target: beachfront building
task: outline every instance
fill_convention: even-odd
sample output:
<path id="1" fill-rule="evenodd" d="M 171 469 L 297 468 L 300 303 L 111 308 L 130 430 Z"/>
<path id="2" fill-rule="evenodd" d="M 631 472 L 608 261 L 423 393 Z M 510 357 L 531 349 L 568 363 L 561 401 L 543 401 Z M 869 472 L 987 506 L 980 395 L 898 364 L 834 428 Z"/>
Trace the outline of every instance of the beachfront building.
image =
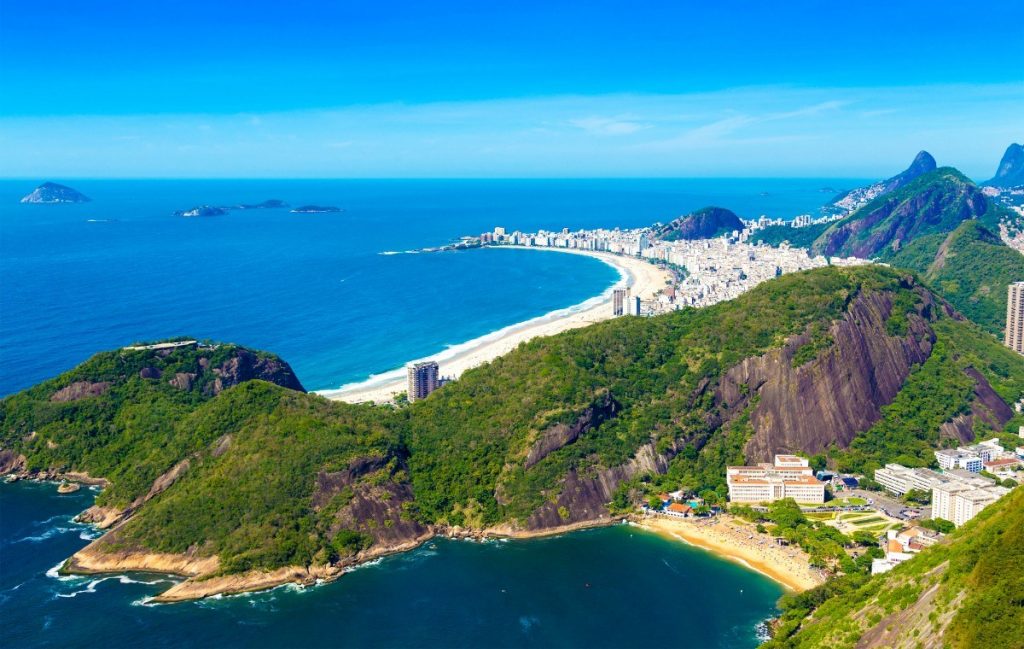
<path id="1" fill-rule="evenodd" d="M 776 455 L 772 464 L 764 463 L 753 466 L 727 466 L 727 480 L 730 501 L 734 503 L 754 503 L 771 502 L 785 498 L 792 498 L 798 502 L 819 504 L 824 502 L 824 484 L 815 478 L 807 460 L 793 455 Z"/>
<path id="2" fill-rule="evenodd" d="M 408 389 L 407 394 L 408 400 L 412 402 L 424 398 L 439 387 L 439 367 L 436 361 L 424 361 L 407 366 Z"/>
<path id="3" fill-rule="evenodd" d="M 1008 298 L 1006 322 L 1004 337 L 1004 344 L 1019 353 L 1024 354 L 1024 282 L 1016 282 L 1009 285 L 1008 290 Z"/>
<path id="4" fill-rule="evenodd" d="M 628 315 L 629 304 L 630 300 L 630 288 L 617 288 L 613 290 L 612 300 L 613 312 L 613 316 L 617 316 Z"/>

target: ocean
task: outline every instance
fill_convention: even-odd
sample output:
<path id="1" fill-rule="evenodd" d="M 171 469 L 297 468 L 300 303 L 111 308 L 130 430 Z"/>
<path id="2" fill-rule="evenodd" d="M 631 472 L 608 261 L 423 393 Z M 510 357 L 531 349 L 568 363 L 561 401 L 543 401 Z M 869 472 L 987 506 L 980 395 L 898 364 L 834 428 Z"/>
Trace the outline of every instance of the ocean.
<path id="1" fill-rule="evenodd" d="M 0 619 L 4 620 L 3 645 L 14 647 L 454 647 L 646 647 L 737 648 L 757 646 L 762 623 L 774 614 L 781 587 L 765 577 L 683 543 L 623 525 L 534 540 L 477 542 L 438 539 L 412 551 L 359 567 L 334 582 L 307 588 L 288 586 L 261 593 L 168 605 L 148 605 L 145 600 L 171 585 L 168 577 L 150 574 L 58 578 L 54 568 L 96 534 L 89 527 L 71 522 L 72 516 L 89 505 L 94 494 L 86 489 L 68 496 L 57 496 L 54 483 L 0 484 L 0 558 Z"/>
<path id="2" fill-rule="evenodd" d="M 178 334 L 227 341 L 276 352 L 291 364 L 307 389 L 335 389 L 524 320 L 576 305 L 604 291 L 618 279 L 617 271 L 592 258 L 525 251 L 409 252 L 501 226 L 511 230 L 643 226 L 714 203 L 746 216 L 788 217 L 814 211 L 837 190 L 863 184 L 861 180 L 688 180 L 300 181 L 67 180 L 94 201 L 75 205 L 19 205 L 38 181 L 0 180 L 0 395 L 13 393 L 68 369 L 97 351 Z M 91 502 L 92 491 L 57 497 L 53 484 L 0 484 L 0 617 L 4 622 L 3 644 L 13 646 L 398 646 L 407 647 L 602 646 L 755 647 L 757 624 L 772 615 L 781 587 L 758 574 L 671 540 L 621 525 L 541 540 L 480 543 L 437 540 L 415 551 L 358 569 L 332 584 L 169 606 L 146 606 L 145 599 L 166 587 L 165 578 L 151 575 L 58 579 L 51 570 L 96 534 L 70 519 Z M 338 214 L 292 214 L 285 210 L 234 211 L 225 216 L 185 219 L 171 214 L 197 205 L 254 203 L 269 199 L 342 207 Z"/>
<path id="3" fill-rule="evenodd" d="M 37 181 L 1 180 L 0 189 L 0 395 L 12 393 L 69 369 L 96 352 L 136 342 L 182 335 L 233 342 L 278 353 L 291 364 L 307 390 L 335 389 L 510 325 L 577 304 L 602 292 L 618 279 L 617 272 L 597 260 L 567 255 L 485 250 L 422 254 L 406 253 L 503 226 L 510 230 L 643 226 L 712 204 L 728 207 L 744 217 L 788 217 L 816 210 L 836 189 L 854 186 L 864 181 L 827 179 L 771 180 L 686 179 L 680 180 L 445 180 L 305 181 L 85 180 L 66 181 L 94 201 L 70 205 L 19 204 L 18 199 L 33 189 Z M 181 218 L 172 213 L 199 205 L 256 203 L 269 199 L 342 207 L 346 212 L 331 214 L 293 214 L 281 209 L 235 211 L 220 217 Z"/>

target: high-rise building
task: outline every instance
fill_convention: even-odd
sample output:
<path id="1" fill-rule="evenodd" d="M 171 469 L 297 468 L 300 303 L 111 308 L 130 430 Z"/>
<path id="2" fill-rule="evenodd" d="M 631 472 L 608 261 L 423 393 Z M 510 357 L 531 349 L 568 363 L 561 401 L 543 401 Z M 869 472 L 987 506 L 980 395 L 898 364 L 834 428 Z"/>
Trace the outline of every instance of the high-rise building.
<path id="1" fill-rule="evenodd" d="M 629 288 L 617 288 L 613 290 L 613 316 L 621 316 L 627 313 L 630 290 Z"/>
<path id="2" fill-rule="evenodd" d="M 1008 347 L 1024 355 L 1024 282 L 1016 282 L 1009 285 L 1008 290 L 1008 299 L 1004 342 Z"/>
<path id="3" fill-rule="evenodd" d="M 437 362 L 433 361 L 424 361 L 407 366 L 408 384 L 407 398 L 411 402 L 424 398 L 439 387 L 439 367 Z"/>

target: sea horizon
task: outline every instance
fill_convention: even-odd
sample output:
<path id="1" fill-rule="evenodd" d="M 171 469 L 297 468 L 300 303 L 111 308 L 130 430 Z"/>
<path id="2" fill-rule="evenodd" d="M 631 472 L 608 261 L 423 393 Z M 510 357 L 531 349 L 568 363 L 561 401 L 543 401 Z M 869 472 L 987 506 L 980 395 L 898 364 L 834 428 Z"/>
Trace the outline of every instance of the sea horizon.
<path id="1" fill-rule="evenodd" d="M 829 199 L 832 179 L 816 178 L 799 180 L 514 180 L 261 181 L 101 180 L 79 183 L 78 189 L 94 200 L 76 205 L 23 205 L 16 202 L 28 189 L 18 181 L 0 180 L 1 268 L 13 289 L 0 298 L 7 323 L 0 335 L 6 353 L 0 372 L 0 393 L 8 394 L 72 367 L 94 353 L 136 342 L 185 335 L 238 343 L 276 353 L 291 363 L 307 390 L 333 390 L 399 369 L 408 361 L 436 354 L 492 333 L 587 303 L 611 287 L 619 274 L 598 261 L 537 254 L 511 264 L 478 251 L 413 255 L 384 254 L 435 246 L 503 224 L 510 229 L 640 227 L 710 204 L 721 204 L 748 219 L 764 213 L 783 219 L 814 210 Z M 172 214 L 197 205 L 255 202 L 280 197 L 291 203 L 337 204 L 345 213 L 297 216 L 285 210 L 245 210 L 216 217 L 187 219 Z M 447 277 L 446 292 L 429 295 L 436 277 Z M 159 240 L 177 240 L 174 250 L 160 247 Z M 312 290 L 299 294 L 289 289 L 298 282 Z M 286 257 L 276 253 L 284 244 L 292 251 Z M 212 269 L 227 285 L 213 282 Z"/>

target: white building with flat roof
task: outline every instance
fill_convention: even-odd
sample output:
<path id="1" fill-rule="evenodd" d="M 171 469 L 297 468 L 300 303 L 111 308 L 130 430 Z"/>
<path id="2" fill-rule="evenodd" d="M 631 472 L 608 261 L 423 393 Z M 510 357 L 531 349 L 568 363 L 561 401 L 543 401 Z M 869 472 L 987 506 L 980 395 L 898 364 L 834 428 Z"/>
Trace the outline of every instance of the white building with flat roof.
<path id="1" fill-rule="evenodd" d="M 996 485 L 994 481 L 968 472 L 967 475 L 950 474 L 947 481 L 935 486 L 932 491 L 932 517 L 948 520 L 959 526 L 971 519 L 986 507 L 1010 491 L 1002 486 Z"/>
<path id="2" fill-rule="evenodd" d="M 786 498 L 792 498 L 798 502 L 819 504 L 824 502 L 824 483 L 815 478 L 807 460 L 794 455 L 776 455 L 772 464 L 765 463 L 754 466 L 731 466 L 727 468 L 727 481 L 730 501 L 736 503 L 754 503 L 771 502 Z"/>

